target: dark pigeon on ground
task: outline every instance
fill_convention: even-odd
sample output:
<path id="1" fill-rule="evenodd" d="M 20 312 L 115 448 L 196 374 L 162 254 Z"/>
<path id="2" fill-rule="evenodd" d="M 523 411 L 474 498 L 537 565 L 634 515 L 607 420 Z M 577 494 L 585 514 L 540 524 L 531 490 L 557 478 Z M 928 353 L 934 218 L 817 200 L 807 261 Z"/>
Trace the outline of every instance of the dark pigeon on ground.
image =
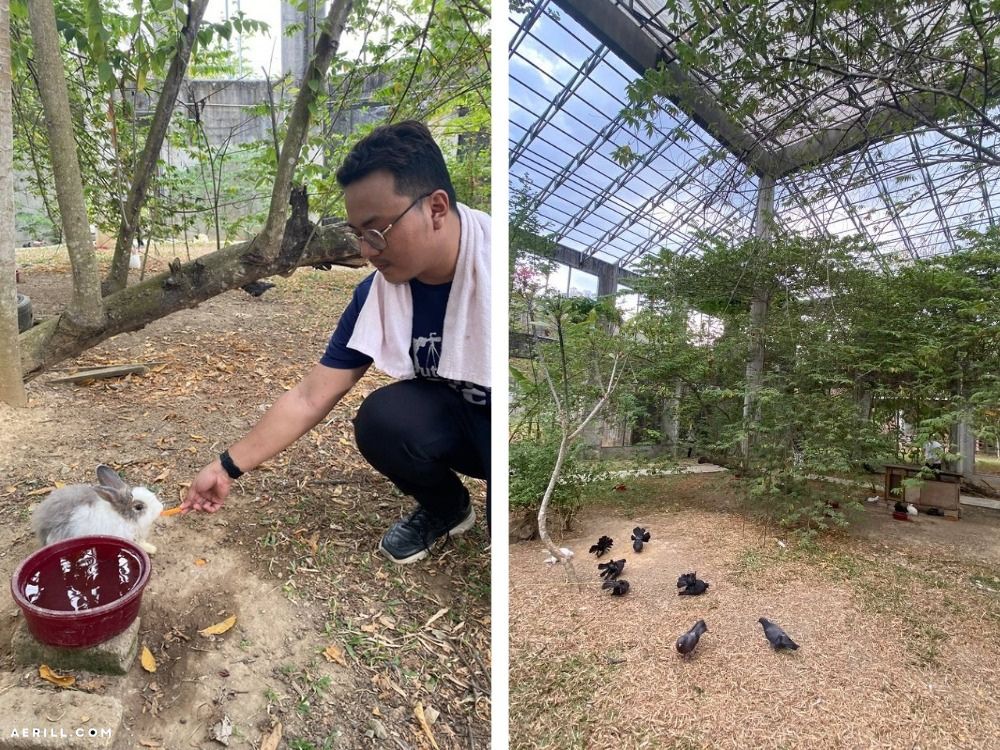
<path id="1" fill-rule="evenodd" d="M 602 589 L 611 589 L 611 596 L 623 596 L 628 593 L 630 586 L 629 581 L 622 579 L 617 580 L 606 580 L 602 585 Z"/>
<path id="2" fill-rule="evenodd" d="M 607 536 L 601 536 L 596 544 L 592 545 L 589 550 L 590 553 L 596 553 L 598 558 L 610 550 L 613 545 L 613 539 Z"/>
<path id="3" fill-rule="evenodd" d="M 695 649 L 702 634 L 708 630 L 704 620 L 700 618 L 691 629 L 678 638 L 675 645 L 678 652 L 683 655 L 688 655 Z"/>
<path id="4" fill-rule="evenodd" d="M 241 289 L 251 296 L 259 298 L 262 295 L 268 290 L 275 287 L 275 284 L 265 281 L 255 281 L 242 286 Z"/>
<path id="5" fill-rule="evenodd" d="M 684 588 L 692 584 L 697 580 L 695 572 L 682 574 L 677 581 L 677 588 Z"/>
<path id="6" fill-rule="evenodd" d="M 612 560 L 606 563 L 599 563 L 598 568 L 600 571 L 599 576 L 607 580 L 613 580 L 618 578 L 622 574 L 626 561 L 624 558 L 618 561 Z"/>
<path id="7" fill-rule="evenodd" d="M 633 548 L 636 553 L 641 552 L 644 543 L 650 541 L 650 533 L 641 527 L 634 527 L 631 538 L 633 542 Z"/>
<path id="8" fill-rule="evenodd" d="M 761 617 L 758 621 L 763 627 L 765 635 L 772 646 L 776 650 L 784 649 L 797 650 L 799 647 L 785 632 L 782 628 L 765 618 Z"/>
<path id="9" fill-rule="evenodd" d="M 678 591 L 678 595 L 684 595 L 695 596 L 704 594 L 709 589 L 709 583 L 700 579 L 696 579 L 684 588 Z"/>

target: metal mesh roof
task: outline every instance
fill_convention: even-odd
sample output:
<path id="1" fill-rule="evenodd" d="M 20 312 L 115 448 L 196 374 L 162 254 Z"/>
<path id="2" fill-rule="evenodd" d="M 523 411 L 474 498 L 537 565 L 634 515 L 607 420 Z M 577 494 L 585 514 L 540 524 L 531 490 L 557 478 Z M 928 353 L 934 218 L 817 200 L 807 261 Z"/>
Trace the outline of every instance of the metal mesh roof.
<path id="1" fill-rule="evenodd" d="M 699 230 L 737 240 L 750 235 L 760 171 L 776 174 L 776 220 L 782 229 L 838 235 L 860 234 L 874 243 L 877 258 L 914 257 L 952 251 L 962 243 L 958 229 L 991 225 L 1000 207 L 997 183 L 999 165 L 976 159 L 976 153 L 928 125 L 911 127 L 893 139 L 873 141 L 845 135 L 852 121 L 878 113 L 888 91 L 878 80 L 856 75 L 845 78 L 820 69 L 814 79 L 771 94 L 746 88 L 744 99 L 760 97 L 756 109 L 732 102 L 729 109 L 710 99 L 724 73 L 693 67 L 682 69 L 700 89 L 692 102 L 665 103 L 648 123 L 637 124 L 625 116 L 628 85 L 641 78 L 641 70 L 660 61 L 678 63 L 675 47 L 690 30 L 672 25 L 664 4 L 637 0 L 543 0 L 510 16 L 510 169 L 513 188 L 528 179 L 534 209 L 553 236 L 566 247 L 628 269 L 646 253 L 665 247 L 684 254 L 694 248 Z M 926 4 L 902 27 L 904 32 L 933 23 L 937 41 L 947 43 L 959 32 L 949 2 L 935 10 Z M 804 168 L 805 144 L 839 126 L 830 159 Z M 970 128 L 970 140 L 997 147 L 996 131 Z M 744 54 L 737 38 L 722 56 Z M 624 146 L 635 156 L 631 162 L 613 157 Z M 790 41 L 785 53 L 793 57 L 805 43 Z M 770 12 L 788 12 L 789 3 L 772 3 Z M 844 23 L 843 34 L 862 34 Z"/>

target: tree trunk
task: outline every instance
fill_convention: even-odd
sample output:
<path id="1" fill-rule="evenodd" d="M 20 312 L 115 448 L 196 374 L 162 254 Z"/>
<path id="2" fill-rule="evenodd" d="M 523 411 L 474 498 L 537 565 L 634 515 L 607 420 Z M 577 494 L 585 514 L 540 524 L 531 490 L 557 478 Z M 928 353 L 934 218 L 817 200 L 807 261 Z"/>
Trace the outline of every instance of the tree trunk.
<path id="1" fill-rule="evenodd" d="M 104 320 L 98 265 L 91 237 L 74 134 L 74 128 L 69 105 L 67 85 L 61 56 L 53 0 L 29 0 L 28 7 L 37 71 L 38 85 L 44 111 L 51 155 L 51 161 L 62 222 L 63 234 L 67 246 L 73 273 L 73 296 L 65 314 L 76 328 L 101 328 Z"/>
<path id="2" fill-rule="evenodd" d="M 352 0 L 333 0 L 315 47 L 314 54 L 307 69 L 290 117 L 285 139 L 280 153 L 268 216 L 264 229 L 253 241 L 253 250 L 264 259 L 271 259 L 282 243 L 281 234 L 284 229 L 292 178 L 307 133 L 310 120 L 310 111 L 323 87 L 323 83 L 332 58 L 339 45 L 339 41 L 352 6 Z"/>
<path id="3" fill-rule="evenodd" d="M 288 231 L 282 251 L 274 261 L 262 265 L 250 251 L 251 242 L 239 243 L 185 264 L 176 259 L 170 264 L 171 270 L 111 295 L 105 299 L 107 315 L 105 325 L 99 329 L 80 329 L 65 317 L 55 318 L 36 326 L 20 336 L 22 375 L 27 379 L 117 334 L 140 329 L 149 323 L 179 310 L 192 307 L 220 293 L 271 275 L 289 273 L 299 266 L 328 262 L 353 267 L 363 266 L 365 261 L 340 229 L 333 227 L 316 228 L 307 221 Z M 290 226 L 297 220 L 294 214 Z"/>
<path id="4" fill-rule="evenodd" d="M 16 263 L 13 191 L 14 184 L 13 153 L 12 85 L 10 43 L 9 0 L 0 0 L 0 244 L 0 334 L 0 401 L 16 407 L 26 406 L 27 400 L 22 379 L 18 341 L 18 314 L 16 288 Z"/>
<path id="5" fill-rule="evenodd" d="M 855 392 L 858 417 L 859 422 L 863 425 L 867 424 L 871 419 L 873 400 L 873 391 L 864 382 L 857 383 Z"/>
<path id="6" fill-rule="evenodd" d="M 758 283 L 755 287 L 751 301 L 749 341 L 743 414 L 745 434 L 742 447 L 744 467 L 744 471 L 749 471 L 750 460 L 755 427 L 759 417 L 757 401 L 763 378 L 765 351 L 764 337 L 768 308 L 768 292 Z M 754 236 L 764 244 L 771 238 L 774 212 L 774 178 L 765 174 L 760 179 L 754 229 Z"/>
<path id="7" fill-rule="evenodd" d="M 208 4 L 208 0 L 192 0 L 189 4 L 187 20 L 178 39 L 177 50 L 164 81 L 142 155 L 136 165 L 124 209 L 113 259 L 107 282 L 107 291 L 112 292 L 123 289 L 127 282 L 129 256 L 137 228 L 140 211 L 145 200 L 150 178 L 155 170 L 180 88 L 184 78 L 197 33 Z"/>

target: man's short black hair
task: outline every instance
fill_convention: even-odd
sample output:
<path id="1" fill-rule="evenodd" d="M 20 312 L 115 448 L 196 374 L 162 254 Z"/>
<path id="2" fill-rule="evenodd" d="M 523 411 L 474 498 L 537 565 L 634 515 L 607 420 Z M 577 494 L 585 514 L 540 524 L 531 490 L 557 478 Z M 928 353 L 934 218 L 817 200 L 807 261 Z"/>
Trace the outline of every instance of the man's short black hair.
<path id="1" fill-rule="evenodd" d="M 421 122 L 411 120 L 378 127 L 354 146 L 337 172 L 336 178 L 341 187 L 346 187 L 378 170 L 385 170 L 393 174 L 396 192 L 414 199 L 438 189 L 446 190 L 452 210 L 457 210 L 457 198 L 440 148 L 433 138 L 428 128 Z"/>

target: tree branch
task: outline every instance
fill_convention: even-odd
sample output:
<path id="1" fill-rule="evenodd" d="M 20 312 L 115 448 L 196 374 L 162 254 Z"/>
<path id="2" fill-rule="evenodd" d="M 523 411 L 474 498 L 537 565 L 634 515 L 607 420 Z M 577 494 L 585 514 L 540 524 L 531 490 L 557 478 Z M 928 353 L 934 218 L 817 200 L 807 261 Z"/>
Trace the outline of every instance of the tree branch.
<path id="1" fill-rule="evenodd" d="M 190 0 L 187 19 L 178 39 L 177 50 L 166 76 L 143 151 L 133 173 L 133 180 L 126 200 L 111 267 L 106 283 L 107 291 L 117 291 L 123 289 L 127 282 L 129 256 L 137 228 L 140 210 L 145 200 L 150 178 L 154 172 L 168 127 L 185 74 L 197 34 L 209 0 Z"/>

